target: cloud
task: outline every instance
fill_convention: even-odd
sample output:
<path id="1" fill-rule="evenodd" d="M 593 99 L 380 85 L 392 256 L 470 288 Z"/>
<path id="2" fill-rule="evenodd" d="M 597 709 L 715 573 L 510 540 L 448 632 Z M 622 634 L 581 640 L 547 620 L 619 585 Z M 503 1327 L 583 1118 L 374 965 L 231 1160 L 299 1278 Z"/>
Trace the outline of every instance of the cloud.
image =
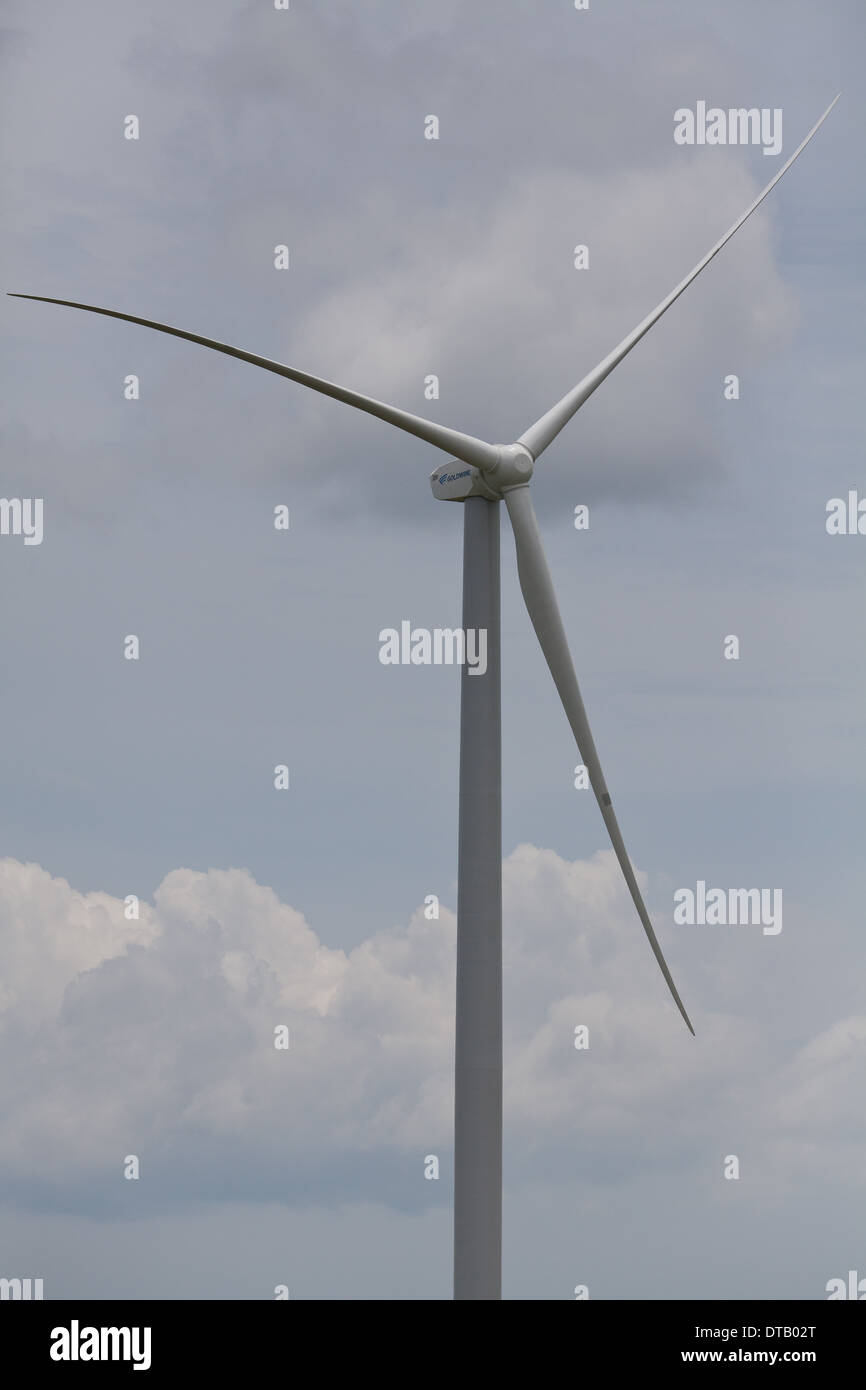
<path id="1" fill-rule="evenodd" d="M 407 925 L 380 930 L 349 952 L 324 946 L 303 916 L 242 869 L 170 872 L 137 922 L 125 921 L 122 901 L 101 893 L 82 894 L 37 866 L 6 859 L 0 866 L 0 926 L 5 964 L 0 1029 L 4 1058 L 0 1152 L 8 1193 L 30 1206 L 110 1212 L 152 1210 L 198 1199 L 315 1202 L 379 1200 L 411 1209 L 431 1200 L 421 1175 L 424 1154 L 437 1152 L 449 1177 L 456 919 L 446 907 L 432 921 L 419 908 Z M 699 1023 L 697 1041 L 686 1036 L 635 922 L 611 852 L 569 863 L 551 851 L 521 844 L 505 862 L 506 1131 L 511 1174 L 582 1172 L 589 1180 L 612 1182 L 659 1167 L 701 1166 L 740 1136 L 751 1154 L 772 1152 L 776 1174 L 820 1167 L 837 1137 L 847 1177 L 856 1176 L 859 1131 L 850 1118 L 862 1080 L 866 1019 L 842 1021 L 791 1056 L 756 1071 L 755 1058 L 770 1055 L 757 1023 L 703 1006 L 694 980 L 678 980 Z M 127 1153 L 139 1155 L 142 1177 L 133 1197 L 120 1169 Z M 274 1049 L 274 1028 L 290 1028 L 290 1050 Z M 578 1023 L 589 1026 L 589 1050 L 573 1047 Z M 811 1141 L 817 1104 L 820 1114 L 821 1150 Z M 662 928 L 676 973 L 675 936 Z"/>
<path id="2" fill-rule="evenodd" d="M 523 174 L 496 197 L 475 224 L 453 208 L 407 210 L 381 192 L 355 209 L 357 246 L 376 248 L 365 269 L 353 260 L 294 326 L 284 352 L 288 361 L 500 443 L 514 438 L 604 356 L 685 274 L 759 191 L 737 158 L 724 154 L 713 167 L 668 160 L 649 170 L 584 173 L 565 167 Z M 747 373 L 788 343 L 796 318 L 795 300 L 778 272 L 767 210 L 750 222 L 616 373 L 544 461 L 544 485 L 537 488 L 542 511 L 572 495 L 578 477 L 582 496 L 680 497 L 690 496 L 722 468 L 723 434 L 717 411 L 726 372 Z M 421 458 L 420 446 L 386 437 L 386 431 L 304 396 L 294 402 L 296 458 L 320 476 L 323 458 L 365 456 L 363 474 L 341 466 L 341 487 L 353 495 L 361 478 L 370 495 L 408 505 L 405 459 Z M 590 270 L 573 269 L 573 247 L 582 242 L 590 249 Z M 422 384 L 430 373 L 440 377 L 440 400 L 425 402 Z"/>
<path id="3" fill-rule="evenodd" d="M 99 31 L 108 86 L 68 95 L 49 61 L 15 70 L 21 109 L 37 104 L 25 151 L 9 150 L 17 186 L 13 287 L 116 306 L 221 338 L 495 440 L 512 440 L 598 361 L 672 288 L 754 197 L 768 170 L 748 173 L 748 151 L 675 149 L 671 114 L 692 81 L 693 35 L 679 33 L 668 76 L 635 65 L 630 103 L 610 102 L 608 73 L 590 64 L 574 94 L 574 63 L 582 60 L 573 14 L 549 49 L 542 107 L 503 94 L 536 90 L 542 72 L 527 71 L 525 44 L 540 37 L 533 7 L 509 15 L 509 43 L 502 43 L 500 11 L 440 5 L 419 20 L 397 13 L 390 40 L 403 46 L 399 62 L 382 49 L 380 26 L 344 7 L 290 21 L 261 7 L 222 3 L 208 22 L 152 26 L 132 40 L 109 25 Z M 47 375 L 54 393 L 38 439 L 21 420 L 11 450 L 40 464 L 48 491 L 82 507 L 98 507 L 120 439 L 130 480 L 199 472 L 209 480 L 291 478 L 329 507 L 431 517 L 424 476 L 440 454 L 354 411 L 234 362 L 143 331 L 41 305 L 6 306 L 21 342 L 18 369 L 25 388 Z M 587 406 L 546 458 L 539 510 L 565 505 L 578 479 L 582 496 L 677 500 L 716 476 L 723 465 L 722 375 L 760 368 L 789 341 L 796 306 L 776 264 L 771 200 Z M 88 397 L 93 381 L 115 382 L 118 358 L 140 372 L 151 420 L 148 438 L 126 437 L 130 412 L 119 393 L 100 386 L 99 410 Z M 118 115 L 135 106 L 147 132 L 134 150 L 121 138 Z M 62 62 L 78 31 L 64 24 L 46 40 L 47 54 Z M 428 109 L 442 113 L 442 139 L 424 141 L 422 121 Z M 273 247 L 291 245 L 292 271 L 273 270 Z M 590 246 L 590 271 L 573 269 L 573 247 Z M 425 400 L 424 379 L 440 376 L 440 400 Z M 429 32 L 454 28 L 458 43 L 439 43 Z M 97 132 L 106 155 L 93 161 Z"/>

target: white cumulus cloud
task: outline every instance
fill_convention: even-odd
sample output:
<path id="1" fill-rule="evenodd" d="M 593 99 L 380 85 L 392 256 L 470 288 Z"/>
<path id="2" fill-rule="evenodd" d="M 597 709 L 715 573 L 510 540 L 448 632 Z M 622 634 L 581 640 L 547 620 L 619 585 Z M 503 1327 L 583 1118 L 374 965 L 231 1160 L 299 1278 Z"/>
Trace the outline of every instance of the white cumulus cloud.
<path id="1" fill-rule="evenodd" d="M 429 921 L 420 907 L 408 924 L 379 931 L 349 952 L 324 946 L 303 916 L 243 870 L 172 871 L 134 922 L 125 921 L 123 901 L 101 893 L 82 894 L 37 866 L 8 859 L 0 863 L 0 931 L 4 979 L 0 1031 L 4 1055 L 0 1158 L 10 1183 L 37 1201 L 86 1189 L 92 1202 L 116 1187 L 123 1157 L 135 1152 L 161 1200 L 195 1196 L 197 1164 L 207 1155 L 208 1182 L 249 1198 L 278 1192 L 285 1199 L 389 1197 L 389 1183 L 430 1151 L 450 1153 L 456 922 L 449 909 Z M 863 1132 L 850 1118 L 862 1082 L 866 1021 L 844 1020 L 768 1070 L 754 1064 L 768 1049 L 757 1022 L 702 1006 L 694 981 L 679 979 L 698 1025 L 698 1039 L 688 1037 L 659 977 L 610 851 L 576 863 L 524 843 L 504 863 L 505 924 L 506 1132 L 513 1170 L 565 1172 L 577 1165 L 600 1181 L 650 1165 L 704 1162 L 731 1135 L 744 1135 L 751 1152 L 772 1151 L 777 1166 L 808 1167 L 838 1135 L 851 1172 Z M 283 1024 L 291 1030 L 289 1051 L 274 1049 L 274 1029 Z M 589 1050 L 574 1049 L 574 1028 L 589 1027 Z M 676 973 L 676 933 L 661 926 Z"/>

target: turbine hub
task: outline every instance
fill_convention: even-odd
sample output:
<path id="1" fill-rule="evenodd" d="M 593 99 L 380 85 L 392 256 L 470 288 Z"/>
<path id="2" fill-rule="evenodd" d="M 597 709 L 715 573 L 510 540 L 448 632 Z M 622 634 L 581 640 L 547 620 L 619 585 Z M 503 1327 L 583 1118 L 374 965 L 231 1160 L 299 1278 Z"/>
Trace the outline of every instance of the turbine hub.
<path id="1" fill-rule="evenodd" d="M 534 460 L 528 450 L 523 445 L 515 444 L 497 446 L 498 460 L 493 466 L 483 469 L 485 481 L 500 496 L 510 489 L 528 484 L 534 470 Z"/>

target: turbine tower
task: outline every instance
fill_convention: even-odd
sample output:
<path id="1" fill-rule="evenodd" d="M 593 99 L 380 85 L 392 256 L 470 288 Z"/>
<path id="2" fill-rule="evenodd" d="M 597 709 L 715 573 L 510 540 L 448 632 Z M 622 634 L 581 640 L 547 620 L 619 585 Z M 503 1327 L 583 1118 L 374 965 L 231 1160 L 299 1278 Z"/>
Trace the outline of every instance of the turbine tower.
<path id="1" fill-rule="evenodd" d="M 528 488 L 536 462 L 580 407 L 735 234 L 798 157 L 839 99 L 838 94 L 799 146 L 747 210 L 676 287 L 608 355 L 511 445 L 495 445 L 420 417 L 312 375 L 206 337 L 137 316 L 68 300 L 20 293 L 17 297 L 76 308 L 148 327 L 220 351 L 360 409 L 423 440 L 452 456 L 450 465 L 440 466 L 429 477 L 434 498 L 464 503 L 463 627 L 488 631 L 488 664 L 485 676 L 470 678 L 466 663 L 461 672 L 454 1164 L 454 1299 L 497 1301 L 501 1296 L 502 1012 L 501 888 L 501 714 L 499 503 L 504 500 L 514 535 L 519 579 L 527 610 L 555 684 L 630 895 L 670 993 L 691 1034 L 695 1033 L 661 950 L 628 857 L 587 718 Z"/>

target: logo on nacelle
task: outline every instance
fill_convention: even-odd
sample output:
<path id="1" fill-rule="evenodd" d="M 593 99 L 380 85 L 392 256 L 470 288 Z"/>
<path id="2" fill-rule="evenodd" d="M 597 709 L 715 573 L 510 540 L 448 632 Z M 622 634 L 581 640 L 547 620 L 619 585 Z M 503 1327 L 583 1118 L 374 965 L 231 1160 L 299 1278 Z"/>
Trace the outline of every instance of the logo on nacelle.
<path id="1" fill-rule="evenodd" d="M 472 465 L 463 464 L 458 460 L 453 460 L 449 466 L 437 468 L 430 476 L 431 489 L 435 498 L 442 500 L 463 501 L 472 496 L 482 496 L 489 499 L 496 497 L 484 480 L 480 470 Z"/>

